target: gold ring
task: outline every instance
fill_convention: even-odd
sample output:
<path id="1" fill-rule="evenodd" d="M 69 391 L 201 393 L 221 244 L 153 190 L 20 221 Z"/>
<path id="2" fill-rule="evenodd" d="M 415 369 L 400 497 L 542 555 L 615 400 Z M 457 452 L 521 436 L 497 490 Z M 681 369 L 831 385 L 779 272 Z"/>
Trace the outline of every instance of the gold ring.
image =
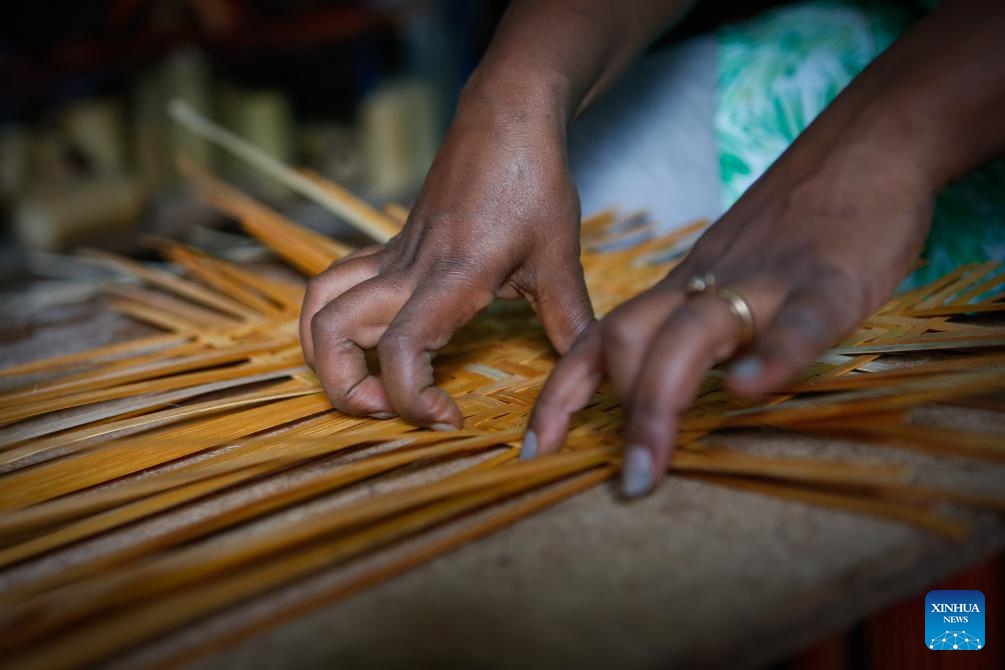
<path id="1" fill-rule="evenodd" d="M 736 291 L 726 288 L 718 288 L 715 276 L 709 272 L 703 275 L 696 275 L 689 279 L 685 287 L 685 294 L 689 297 L 697 297 L 711 294 L 726 301 L 732 314 L 740 321 L 741 330 L 739 346 L 743 347 L 753 341 L 755 326 L 753 312 L 748 301 Z"/>
<path id="2" fill-rule="evenodd" d="M 715 295 L 728 303 L 730 311 L 739 319 L 741 327 L 740 340 L 739 345 L 742 347 L 750 343 L 753 339 L 755 331 L 755 326 L 753 313 L 749 303 L 745 298 L 735 291 L 727 288 L 720 288 L 715 291 Z"/>

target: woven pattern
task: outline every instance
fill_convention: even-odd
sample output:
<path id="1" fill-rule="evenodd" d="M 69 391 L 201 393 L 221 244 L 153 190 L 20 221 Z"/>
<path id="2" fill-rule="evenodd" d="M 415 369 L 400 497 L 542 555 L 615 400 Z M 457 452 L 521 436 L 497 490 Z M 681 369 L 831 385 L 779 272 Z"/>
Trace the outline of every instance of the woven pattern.
<path id="1" fill-rule="evenodd" d="M 270 279 L 179 244 L 164 241 L 159 248 L 180 275 L 103 253 L 92 257 L 139 281 L 114 289 L 109 302 L 118 310 L 163 329 L 165 334 L 18 366 L 0 374 L 26 380 L 0 398 L 0 569 L 19 574 L 0 594 L 0 651 L 7 667 L 69 668 L 114 658 L 157 638 L 334 566 L 359 565 L 346 580 L 306 601 L 272 609 L 243 630 L 234 630 L 184 654 L 202 652 L 311 607 L 365 588 L 609 479 L 620 467 L 618 403 L 605 390 L 579 415 L 563 453 L 525 463 L 515 459 L 528 414 L 555 358 L 530 308 L 517 303 L 495 305 L 462 330 L 436 361 L 437 382 L 458 400 L 466 426 L 455 434 L 418 430 L 402 422 L 354 418 L 333 411 L 299 351 L 296 320 L 304 287 Z M 740 402 L 722 390 L 721 373 L 711 373 L 684 419 L 670 474 L 890 519 L 955 540 L 967 529 L 935 508 L 941 501 L 1003 511 L 1005 500 L 909 484 L 909 469 L 898 464 L 766 457 L 706 444 L 703 437 L 726 428 L 772 427 L 986 460 L 998 468 L 1005 459 L 1004 436 L 923 428 L 907 421 L 910 408 L 932 402 L 967 403 L 1001 409 L 1005 328 L 988 324 L 988 316 L 1005 309 L 1001 268 L 989 265 L 962 268 L 932 285 L 896 298 L 787 388 L 763 403 Z M 584 221 L 584 265 L 593 302 L 601 314 L 662 278 L 701 223 L 615 251 L 599 250 L 647 234 L 641 223 L 605 213 Z M 206 174 L 191 173 L 206 200 L 240 220 L 246 229 L 306 276 L 319 272 L 351 249 L 303 228 Z M 401 224 L 400 208 L 379 212 L 326 185 L 385 230 Z M 120 543 L 113 539 L 137 525 L 143 531 Z M 71 552 L 80 542 L 98 542 L 95 551 Z M 44 568 L 47 557 L 73 556 Z"/>

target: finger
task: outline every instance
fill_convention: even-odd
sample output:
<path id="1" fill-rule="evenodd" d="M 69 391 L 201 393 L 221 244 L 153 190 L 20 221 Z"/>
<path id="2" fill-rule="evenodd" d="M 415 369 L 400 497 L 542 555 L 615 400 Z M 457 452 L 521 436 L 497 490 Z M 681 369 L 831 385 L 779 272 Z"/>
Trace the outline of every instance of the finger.
<path id="1" fill-rule="evenodd" d="M 635 389 L 635 383 L 652 340 L 663 323 L 680 305 L 684 299 L 683 293 L 662 286 L 650 290 L 623 304 L 602 320 L 601 325 L 603 333 L 606 371 L 616 395 L 623 404 L 629 405 Z"/>
<path id="2" fill-rule="evenodd" d="M 568 350 L 581 334 L 595 319 L 593 308 L 586 287 L 582 267 L 577 260 L 573 266 L 563 264 L 561 268 L 575 267 L 575 273 L 570 275 L 556 276 L 543 275 L 539 282 L 539 288 L 529 295 L 528 299 L 538 316 L 552 344 L 558 352 L 563 354 Z"/>
<path id="3" fill-rule="evenodd" d="M 532 458 L 539 454 L 552 453 L 560 449 L 568 434 L 571 415 L 586 405 L 602 382 L 604 373 L 603 340 L 600 325 L 595 323 L 587 329 L 557 364 L 543 386 L 533 408 L 521 452 L 521 459 Z"/>
<path id="4" fill-rule="evenodd" d="M 310 326 L 315 356 L 315 370 L 334 406 L 341 411 L 360 416 L 367 415 L 385 419 L 393 414 L 393 407 L 381 381 L 369 372 L 364 352 L 376 345 L 397 312 L 407 299 L 410 290 L 394 279 L 381 276 L 366 281 L 350 289 L 317 312 Z"/>
<path id="5" fill-rule="evenodd" d="M 663 477 L 676 436 L 680 413 L 692 402 L 709 368 L 732 353 L 740 335 L 740 324 L 723 300 L 714 296 L 704 296 L 688 300 L 668 318 L 654 338 L 645 356 L 645 364 L 638 377 L 631 403 L 626 408 L 627 419 L 624 432 L 625 452 L 621 484 L 623 494 L 628 498 L 647 494 Z"/>
<path id="6" fill-rule="evenodd" d="M 326 270 L 309 281 L 302 306 L 299 323 L 300 338 L 305 360 L 309 366 L 314 367 L 314 347 L 311 323 L 317 313 L 328 304 L 351 288 L 376 276 L 379 271 L 379 258 L 375 252 L 365 254 L 363 249 L 358 251 L 338 261 Z"/>
<path id="7" fill-rule="evenodd" d="M 382 244 L 372 244 L 355 250 L 333 263 L 332 266 L 354 259 L 370 256 L 381 251 L 386 247 Z"/>
<path id="8" fill-rule="evenodd" d="M 412 424 L 446 430 L 461 428 L 463 417 L 453 398 L 435 385 L 432 355 L 447 344 L 453 334 L 492 301 L 493 293 L 490 288 L 472 288 L 470 283 L 461 284 L 453 281 L 426 284 L 419 288 L 397 314 L 378 343 L 378 348 L 383 382 L 395 411 Z"/>
<path id="9" fill-rule="evenodd" d="M 766 332 L 758 338 L 756 347 L 746 356 L 731 366 L 727 383 L 731 390 L 744 396 L 759 396 L 776 390 L 796 376 L 822 352 L 854 328 L 861 318 L 847 292 L 833 286 L 829 288 L 816 287 L 795 292 L 783 305 Z"/>

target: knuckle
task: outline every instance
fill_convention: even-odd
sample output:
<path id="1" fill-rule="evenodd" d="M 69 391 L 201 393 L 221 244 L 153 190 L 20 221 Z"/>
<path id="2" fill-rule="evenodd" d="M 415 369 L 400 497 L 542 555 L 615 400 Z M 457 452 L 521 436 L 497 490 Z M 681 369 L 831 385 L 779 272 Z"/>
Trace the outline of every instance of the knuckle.
<path id="1" fill-rule="evenodd" d="M 670 318 L 668 324 L 681 333 L 688 333 L 699 332 L 704 329 L 705 320 L 705 316 L 693 302 L 685 302 L 678 308 Z"/>
<path id="2" fill-rule="evenodd" d="M 429 263 L 428 270 L 429 276 L 434 277 L 439 284 L 470 286 L 473 280 L 477 280 L 487 272 L 491 264 L 469 254 L 447 253 L 436 258 Z"/>
<path id="3" fill-rule="evenodd" d="M 824 346 L 827 331 L 826 324 L 817 310 L 806 307 L 799 307 L 788 310 L 780 319 L 775 334 L 767 344 L 775 357 L 785 360 L 800 360 L 815 352 L 815 349 Z"/>
<path id="4" fill-rule="evenodd" d="M 636 399 L 631 408 L 629 419 L 629 428 L 631 435 L 629 439 L 633 441 L 638 440 L 652 444 L 662 444 L 670 428 L 671 418 L 677 412 L 676 408 L 664 406 L 657 406 L 648 399 Z"/>
<path id="5" fill-rule="evenodd" d="M 638 329 L 626 312 L 612 314 L 601 322 L 602 333 L 609 346 L 616 348 L 631 346 L 637 343 L 641 336 Z"/>
<path id="6" fill-rule="evenodd" d="M 312 333 L 317 334 L 329 333 L 337 329 L 338 325 L 338 318 L 335 311 L 326 306 L 315 313 L 310 320 L 310 329 Z"/>
<path id="7" fill-rule="evenodd" d="M 785 332 L 794 337 L 818 336 L 824 329 L 825 323 L 818 310 L 804 305 L 789 308 L 784 314 L 781 325 L 785 326 Z"/>
<path id="8" fill-rule="evenodd" d="M 391 327 L 380 338 L 377 345 L 378 356 L 383 360 L 399 358 L 408 353 L 412 347 L 412 339 L 404 329 L 400 327 Z"/>
<path id="9" fill-rule="evenodd" d="M 304 296 L 304 304 L 306 305 L 316 301 L 319 295 L 323 292 L 325 279 L 324 275 L 317 275 L 308 280 Z"/>
<path id="10" fill-rule="evenodd" d="M 357 392 L 358 385 L 350 388 L 337 398 L 337 400 L 333 399 L 333 403 L 340 411 L 357 416 L 365 415 L 369 413 L 369 408 Z"/>

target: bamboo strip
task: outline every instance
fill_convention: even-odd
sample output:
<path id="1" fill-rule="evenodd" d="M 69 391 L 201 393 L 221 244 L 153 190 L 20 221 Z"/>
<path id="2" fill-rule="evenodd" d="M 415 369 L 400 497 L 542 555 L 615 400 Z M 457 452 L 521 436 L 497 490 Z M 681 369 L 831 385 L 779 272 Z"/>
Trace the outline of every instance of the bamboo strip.
<path id="1" fill-rule="evenodd" d="M 473 437 L 457 442 L 414 449 L 405 449 L 363 460 L 272 492 L 236 509 L 229 509 L 176 529 L 120 548 L 82 565 L 66 569 L 46 580 L 30 584 L 16 592 L 51 589 L 54 585 L 90 576 L 152 551 L 161 551 L 208 534 L 257 518 L 283 508 L 408 465 L 432 458 L 480 451 L 498 444 L 502 436 L 494 434 Z M 198 469 L 195 478 L 166 493 L 140 499 L 142 494 L 153 489 L 141 484 L 125 494 L 109 496 L 121 502 L 126 494 L 137 500 L 129 506 L 88 518 L 84 521 L 0 551 L 0 565 L 7 565 L 97 534 L 226 488 L 276 470 L 275 463 L 266 460 L 259 463 L 241 463 L 238 468 Z M 19 530 L 26 525 L 39 523 L 38 515 L 26 515 L 10 524 L 10 530 Z M 57 510 L 48 510 L 45 521 L 52 520 L 52 511 L 69 511 L 64 505 Z"/>
<path id="2" fill-rule="evenodd" d="M 255 311 L 251 310 L 232 299 L 178 276 L 152 268 L 141 263 L 100 250 L 89 249 L 82 252 L 82 258 L 119 271 L 123 273 L 140 279 L 166 291 L 214 309 L 225 314 L 242 319 L 253 319 L 259 316 Z"/>
<path id="3" fill-rule="evenodd" d="M 44 414 L 50 414 L 68 409 L 134 397 L 138 395 L 145 396 L 142 402 L 148 402 L 153 394 L 182 389 L 186 389 L 191 392 L 217 382 L 231 380 L 243 380 L 244 384 L 251 380 L 257 380 L 260 375 L 290 368 L 290 363 L 281 359 L 264 363 L 250 363 L 219 369 L 206 370 L 90 391 L 82 391 L 65 397 L 52 399 L 26 409 L 22 407 L 17 417 L 7 423 L 11 423 Z"/>
<path id="4" fill-rule="evenodd" d="M 86 447 L 94 443 L 95 438 L 123 437 L 139 431 L 162 427 L 206 414 L 218 413 L 247 405 L 321 393 L 319 389 L 304 386 L 300 381 L 244 394 L 146 413 L 153 406 L 163 406 L 172 402 L 169 398 L 182 399 L 194 393 L 191 388 L 162 395 L 131 406 L 144 410 L 140 415 L 87 426 L 80 429 L 51 436 L 44 440 L 38 439 L 28 444 L 0 451 L 0 465 L 5 465 L 53 451 L 60 451 L 60 455 L 65 455 L 71 446 L 84 442 Z M 14 443 L 33 438 L 43 431 L 50 433 L 64 430 L 69 427 L 93 422 L 94 417 L 108 418 L 102 410 L 69 417 L 66 421 L 44 426 L 34 426 L 32 431 L 11 431 L 10 435 Z M 210 392 L 289 376 L 290 370 L 281 370 L 273 373 L 202 386 Z M 136 413 L 117 410 L 117 415 Z"/>
<path id="5" fill-rule="evenodd" d="M 408 208 L 396 203 L 387 203 L 382 208 L 384 214 L 400 227 L 403 227 L 407 222 L 410 213 Z"/>
<path id="6" fill-rule="evenodd" d="M 1005 354 L 992 354 L 983 356 L 967 356 L 945 360 L 905 366 L 886 371 L 854 375 L 844 374 L 860 367 L 861 363 L 857 362 L 837 375 L 829 376 L 815 376 L 804 381 L 788 385 L 785 390 L 790 393 L 819 392 L 828 392 L 859 389 L 883 386 L 890 381 L 918 375 L 928 376 L 946 372 L 957 372 L 963 370 L 980 370 L 1005 366 Z"/>
<path id="7" fill-rule="evenodd" d="M 903 382 L 884 387 L 833 395 L 824 402 L 817 400 L 792 400 L 781 404 L 738 409 L 716 416 L 695 417 L 685 421 L 682 426 L 689 430 L 763 425 L 768 424 L 775 426 L 864 414 L 886 413 L 898 409 L 931 401 L 966 395 L 1000 386 L 1003 381 L 1001 372 L 996 370 L 988 372 L 977 372 L 946 374 L 927 379 Z"/>
<path id="8" fill-rule="evenodd" d="M 916 505 L 866 498 L 852 494 L 818 489 L 810 489 L 790 484 L 768 483 L 751 479 L 702 474 L 694 475 L 690 474 L 685 477 L 726 487 L 834 509 L 906 523 L 925 531 L 934 533 L 948 540 L 961 541 L 967 536 L 967 529 L 965 523 L 920 508 Z"/>
<path id="9" fill-rule="evenodd" d="M 327 182 L 322 183 L 316 178 L 298 172 L 263 152 L 252 144 L 210 121 L 180 100 L 173 100 L 169 106 L 169 114 L 179 124 L 235 155 L 289 188 L 307 197 L 379 242 L 385 242 L 396 233 L 397 227 L 382 214 L 347 191 Z"/>
<path id="10" fill-rule="evenodd" d="M 166 259 L 184 268 L 186 272 L 223 295 L 229 295 L 255 313 L 274 318 L 279 317 L 288 312 L 289 308 L 297 306 L 274 298 L 275 290 L 268 293 L 261 292 L 259 287 L 264 285 L 261 279 L 253 282 L 253 275 L 235 272 L 236 268 L 216 262 L 213 258 L 195 249 L 168 239 L 152 238 L 151 241 Z M 289 290 L 298 292 L 296 288 L 291 286 Z"/>
<path id="11" fill-rule="evenodd" d="M 29 362 L 0 369 L 0 377 L 15 377 L 54 371 L 55 370 L 64 371 L 80 366 L 88 366 L 115 360 L 120 357 L 167 349 L 186 342 L 188 338 L 174 334 L 161 334 L 153 336 L 117 343 L 96 348 Z"/>
<path id="12" fill-rule="evenodd" d="M 900 423 L 885 423 L 866 420 L 860 420 L 853 423 L 842 421 L 834 422 L 820 421 L 808 425 L 796 427 L 807 432 L 823 434 L 830 436 L 858 440 L 867 440 L 871 444 L 889 446 L 941 456 L 976 459 L 993 462 L 1005 463 L 1005 435 L 970 432 L 927 426 L 916 426 Z"/>
<path id="13" fill-rule="evenodd" d="M 365 201 L 351 193 L 348 189 L 327 180 L 312 170 L 301 168 L 295 172 L 306 179 L 308 183 L 313 184 L 330 198 L 332 202 L 337 202 L 344 213 L 332 211 L 349 221 L 360 230 L 368 234 L 379 242 L 385 242 L 400 232 L 403 223 L 373 207 Z"/>
<path id="14" fill-rule="evenodd" d="M 197 495 L 180 498 L 172 497 L 170 504 L 164 505 L 154 500 L 160 492 L 235 474 L 247 479 L 281 471 L 287 467 L 369 443 L 391 442 L 401 448 L 422 446 L 451 439 L 440 433 L 401 433 L 402 437 L 390 436 L 383 430 L 379 435 L 365 429 L 361 431 L 349 430 L 326 438 L 254 438 L 241 442 L 240 449 L 218 452 L 197 463 L 179 468 L 154 480 L 144 479 L 110 488 L 89 489 L 70 496 L 60 497 L 9 513 L 0 522 L 0 539 L 46 529 L 51 526 L 142 499 L 147 508 L 159 512 L 175 504 L 191 502 Z M 97 528 L 92 517 L 73 531 L 73 541 L 143 517 L 127 510 L 120 510 L 113 515 L 103 518 Z M 483 433 L 462 431 L 450 436 L 455 438 L 486 437 Z M 60 545 L 51 538 L 47 538 L 45 551 Z M 218 492 L 231 484 L 221 483 L 205 492 Z M 339 472 L 330 474 L 337 481 L 348 473 Z M 7 564 L 7 555 L 0 552 L 0 564 Z M 478 447 L 466 444 L 458 451 L 462 452 Z M 362 478 L 368 475 L 364 469 L 354 475 Z M 69 530 L 64 527 L 57 531 L 64 537 Z M 498 433 L 492 433 L 492 440 L 498 440 Z M 193 448 L 203 443 L 192 443 Z"/>
<path id="15" fill-rule="evenodd" d="M 100 446 L 93 450 L 23 471 L 17 471 L 1 476 L 5 486 L 0 489 L 0 511 L 7 512 L 128 475 L 158 465 L 203 451 L 215 445 L 273 427 L 277 405 L 298 418 L 330 410 L 330 404 L 322 397 L 313 395 L 289 399 L 259 407 L 241 410 L 229 416 L 208 419 L 199 426 L 199 433 L 208 437 L 197 446 L 176 439 L 191 433 L 191 428 L 185 426 L 167 429 L 154 435 L 151 439 L 140 437 Z M 215 439 L 207 436 L 215 429 L 217 434 Z"/>
<path id="16" fill-rule="evenodd" d="M 167 330 L 179 330 L 200 331 L 206 328 L 223 328 L 240 322 L 236 319 L 208 310 L 166 294 L 134 286 L 113 286 L 106 288 L 106 292 L 110 297 L 109 302 L 116 310 L 125 311 L 132 308 L 132 314 L 141 314 L 140 309 L 148 310 L 152 315 L 141 319 Z M 176 322 L 188 323 L 188 328 L 179 328 Z"/>
<path id="17" fill-rule="evenodd" d="M 966 350 L 991 347 L 998 348 L 1005 346 L 1005 337 L 999 336 L 968 340 L 944 340 L 939 342 L 902 344 L 894 342 L 883 344 L 869 344 L 834 347 L 828 353 L 854 355 L 892 353 L 925 352 L 948 350 Z"/>
<path id="18" fill-rule="evenodd" d="M 283 532 L 249 542 L 247 538 L 221 537 L 210 543 L 181 548 L 156 560 L 101 575 L 90 582 L 85 596 L 77 589 L 53 591 L 11 606 L 2 616 L 8 630 L 15 631 L 4 642 L 18 644 L 19 638 L 36 636 L 43 632 L 37 627 L 58 628 L 67 620 L 89 612 L 98 613 L 143 601 L 155 595 L 176 592 L 188 585 L 200 583 L 256 563 L 267 562 L 310 545 L 313 538 L 329 537 L 338 532 L 363 527 L 355 518 L 354 512 L 362 512 L 370 522 L 392 517 L 419 507 L 408 503 L 417 494 L 425 499 L 422 507 L 454 498 L 487 493 L 490 499 L 504 497 L 541 486 L 596 467 L 607 455 L 586 459 L 580 455 L 549 459 L 548 467 L 510 467 L 472 474 L 465 478 L 453 478 L 391 494 L 382 499 L 371 499 L 351 508 L 288 524 Z M 470 479 L 479 479 L 482 485 L 474 488 L 467 485 Z"/>
<path id="19" fill-rule="evenodd" d="M 4 404 L 29 403 L 73 393 L 82 389 L 90 391 L 107 386 L 155 378 L 201 368 L 226 365 L 260 354 L 275 355 L 277 349 L 284 346 L 291 348 L 286 337 L 274 335 L 270 337 L 248 337 L 220 348 L 208 347 L 202 342 L 189 342 L 168 350 L 131 358 L 126 362 L 114 362 L 90 370 L 63 375 L 52 380 L 15 388 L 0 395 Z"/>
<path id="20" fill-rule="evenodd" d="M 351 252 L 352 248 L 315 232 L 300 227 L 241 192 L 215 178 L 189 161 L 180 161 L 179 168 L 195 185 L 202 197 L 215 207 L 237 219 L 247 232 L 269 246 L 282 258 L 309 276 L 320 273 L 336 260 Z"/>
<path id="21" fill-rule="evenodd" d="M 0 629 L 20 636 L 22 659 L 75 661 L 72 651 L 91 637 L 109 635 L 92 654 L 95 660 L 351 557 L 373 555 L 389 542 L 406 542 L 412 534 L 469 516 L 516 520 L 494 508 L 515 495 L 576 476 L 595 483 L 612 476 L 618 464 L 617 433 L 622 422 L 616 399 L 604 389 L 576 419 L 565 454 L 528 463 L 513 463 L 515 440 L 552 365 L 553 355 L 529 312 L 496 307 L 459 334 L 437 362 L 438 384 L 456 397 L 471 431 L 451 435 L 416 432 L 399 420 L 380 423 L 346 417 L 329 410 L 316 379 L 302 368 L 278 386 L 306 397 L 280 398 L 236 382 L 301 364 L 295 321 L 302 288 L 264 283 L 240 268 L 178 245 L 160 243 L 163 252 L 188 271 L 189 296 L 159 284 L 177 303 L 160 313 L 134 298 L 122 306 L 166 327 L 200 329 L 162 348 L 125 347 L 92 366 L 81 354 L 58 365 L 41 361 L 27 369 L 64 374 L 7 396 L 21 405 L 0 415 L 20 424 L 7 431 L 40 431 L 27 420 L 64 408 L 85 407 L 47 437 L 18 444 L 11 451 L 66 444 L 86 450 L 0 477 L 0 533 L 15 544 L 0 552 L 0 561 L 22 561 L 159 515 L 174 514 L 212 495 L 236 493 L 317 458 L 339 453 L 343 462 L 305 478 L 276 478 L 283 483 L 241 506 L 202 512 L 195 522 L 171 525 L 133 544 L 25 583 Z M 941 501 L 1000 510 L 1001 499 L 907 484 L 908 470 L 897 464 L 838 463 L 815 459 L 766 458 L 705 445 L 704 436 L 722 428 L 773 425 L 789 431 L 845 432 L 878 445 L 921 444 L 919 448 L 946 450 L 952 434 L 904 424 L 909 409 L 930 401 L 959 401 L 1002 388 L 1001 354 L 959 357 L 894 369 L 904 353 L 996 348 L 1005 343 L 1005 329 L 952 320 L 950 315 L 912 316 L 920 310 L 948 310 L 977 297 L 998 270 L 992 265 L 965 268 L 934 284 L 894 298 L 784 392 L 758 404 L 737 401 L 724 392 L 721 373 L 711 373 L 682 422 L 681 445 L 671 460 L 671 474 L 708 477 L 753 491 L 909 523 L 930 532 L 959 538 L 966 529 L 927 508 Z M 618 223 L 609 212 L 584 223 L 584 268 L 598 314 L 660 279 L 701 223 L 629 249 L 599 253 L 595 249 L 628 234 L 632 219 Z M 321 271 L 350 249 L 294 224 L 259 203 L 188 164 L 198 189 L 305 275 Z M 338 490 L 408 467 L 436 471 L 442 461 L 465 469 L 429 483 L 367 497 L 332 514 L 287 519 L 278 537 L 233 533 L 240 527 Z M 957 454 L 995 458 L 1001 452 L 999 436 L 956 432 Z M 240 325 L 209 329 L 202 324 L 232 314 L 194 298 L 219 295 L 255 315 Z M 171 394 L 234 379 L 234 385 L 206 398 L 182 395 L 178 409 L 156 404 Z M 434 550 L 415 549 L 392 564 L 401 570 L 451 545 L 434 543 Z M 393 573 L 372 567 L 346 588 L 357 588 Z M 998 310 L 997 297 L 966 307 L 967 313 Z M 251 343 L 262 346 L 232 360 L 217 355 Z M 307 179 L 330 195 L 345 193 L 311 174 Z M 145 393 L 141 408 L 115 404 L 135 393 Z M 259 392 L 262 404 L 238 409 Z M 487 527 L 472 521 L 470 538 Z M 377 213 L 397 229 L 398 217 Z M 470 465 L 472 451 L 485 457 Z M 370 444 L 376 453 L 355 453 Z"/>
<path id="22" fill-rule="evenodd" d="M 403 556 L 360 572 L 351 580 L 333 588 L 314 591 L 310 597 L 280 608 L 270 610 L 264 617 L 228 631 L 225 637 L 201 644 L 165 660 L 166 665 L 199 657 L 215 649 L 220 649 L 284 621 L 322 606 L 342 599 L 408 571 L 473 541 L 502 529 L 523 518 L 534 514 L 596 486 L 610 477 L 610 470 L 600 469 L 574 478 L 549 488 L 543 493 L 500 509 L 491 510 L 478 524 L 466 526 L 433 540 Z"/>
<path id="23" fill-rule="evenodd" d="M 916 308 L 925 309 L 936 307 L 943 304 L 958 294 L 962 293 L 994 270 L 996 263 L 990 263 L 978 264 L 974 263 L 963 266 L 954 281 L 946 283 L 943 287 L 930 293 L 927 297 L 916 304 Z"/>
<path id="24" fill-rule="evenodd" d="M 333 592 L 315 595 L 313 606 L 342 597 L 415 567 L 453 549 L 508 525 L 527 515 L 541 510 L 589 488 L 610 476 L 609 470 L 599 470 L 576 478 L 537 497 L 491 514 L 481 525 L 462 529 L 446 536 L 419 551 L 398 559 L 385 566 L 365 572 L 354 581 Z M 200 603 L 187 603 L 183 597 L 175 597 L 165 617 L 165 606 L 144 608 L 142 622 L 149 635 L 155 635 L 160 631 L 200 617 L 234 602 L 308 574 L 332 562 L 332 555 L 343 547 L 329 547 L 328 553 L 294 557 L 297 562 L 283 571 L 275 569 L 248 576 L 232 577 L 224 582 L 218 582 Z M 12 659 L 12 668 L 38 668 L 55 670 L 100 659 L 136 643 L 136 636 L 130 634 L 138 615 L 134 612 L 127 625 L 113 622 L 101 630 L 78 633 L 58 648 L 48 647 L 24 657 Z M 411 519 L 406 519 L 406 530 L 413 531 L 417 528 L 408 522 L 428 516 L 420 511 Z M 301 609 L 274 613 L 272 617 L 287 616 Z M 455 505 L 439 509 L 462 508 L 465 501 L 460 501 Z M 477 494 L 472 494 L 469 500 L 476 500 Z"/>
<path id="25" fill-rule="evenodd" d="M 891 485 L 905 481 L 911 473 L 901 464 L 879 464 L 873 465 L 804 459 L 769 459 L 722 449 L 711 449 L 699 453 L 675 452 L 671 466 L 673 472 L 696 471 L 764 476 L 777 479 L 835 484 L 874 485 Z M 356 482 L 375 473 L 427 458 L 434 458 L 484 448 L 519 437 L 519 430 L 471 436 L 432 448 L 371 458 L 273 493 L 268 509 L 308 499 L 321 492 Z M 206 477 L 215 477 L 243 471 L 248 478 L 358 443 L 361 439 L 351 433 L 324 443 L 278 443 L 275 448 L 283 455 L 256 459 L 242 458 L 232 460 L 222 469 L 202 464 L 193 474 L 194 478 L 179 479 L 179 483 L 188 484 Z M 6 524 L 0 524 L 0 536 L 58 522 L 69 513 L 80 515 L 95 511 L 95 505 L 78 499 L 55 499 L 52 504 L 27 508 L 19 514 L 10 514 Z M 0 565 L 66 543 L 68 536 L 75 540 L 139 518 L 132 509 L 105 516 L 95 528 L 93 518 L 69 533 L 62 529 L 56 538 L 47 537 L 33 543 L 30 549 L 19 547 L 0 554 Z M 113 502 L 125 502 L 156 491 L 147 481 L 131 487 L 120 487 L 90 495 L 102 508 Z M 255 505 L 244 508 L 240 517 L 229 516 L 229 523 L 260 514 L 264 501 L 256 501 Z M 129 552 L 140 550 L 139 545 L 132 545 Z M 168 487 L 169 481 L 162 480 L 161 487 Z M 138 506 L 145 510 L 151 501 Z M 268 466 L 263 470 L 257 469 L 258 464 Z M 171 496 L 172 504 L 176 504 L 176 496 Z M 196 532 L 206 532 L 205 526 Z"/>
<path id="26" fill-rule="evenodd" d="M 1000 296 L 995 299 L 987 302 L 961 305 L 955 304 L 942 306 L 926 309 L 920 309 L 910 310 L 906 313 L 910 316 L 920 317 L 933 316 L 942 316 L 968 314 L 978 314 L 1005 311 L 1005 302 L 1002 302 Z"/>

